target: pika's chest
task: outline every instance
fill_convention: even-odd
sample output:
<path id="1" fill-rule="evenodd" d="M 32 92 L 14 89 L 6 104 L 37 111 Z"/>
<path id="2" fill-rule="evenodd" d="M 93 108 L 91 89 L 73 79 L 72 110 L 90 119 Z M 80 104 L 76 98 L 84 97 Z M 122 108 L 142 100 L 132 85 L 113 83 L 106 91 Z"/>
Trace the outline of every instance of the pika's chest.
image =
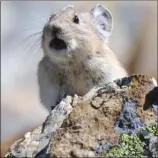
<path id="1" fill-rule="evenodd" d="M 70 68 L 65 71 L 64 70 L 63 77 L 63 84 L 65 85 L 64 87 L 66 88 L 65 91 L 71 94 L 85 95 L 91 88 L 93 88 L 96 83 L 94 78 L 92 74 L 83 66 L 79 68 Z"/>

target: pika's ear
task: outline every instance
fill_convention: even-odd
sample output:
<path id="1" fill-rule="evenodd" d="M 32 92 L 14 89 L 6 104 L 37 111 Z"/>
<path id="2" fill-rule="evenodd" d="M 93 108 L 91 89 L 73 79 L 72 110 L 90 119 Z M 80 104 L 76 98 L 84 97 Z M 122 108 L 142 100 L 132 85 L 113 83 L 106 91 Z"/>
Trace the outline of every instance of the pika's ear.
<path id="1" fill-rule="evenodd" d="M 106 40 L 107 40 L 111 33 L 112 29 L 112 16 L 109 10 L 98 4 L 97 6 L 91 9 L 90 14 L 91 14 L 94 21 L 96 27 L 98 31 L 101 36 L 102 37 Z"/>
<path id="2" fill-rule="evenodd" d="M 70 13 L 74 13 L 74 6 L 70 6 L 70 5 L 66 7 L 62 10 L 65 12 Z"/>

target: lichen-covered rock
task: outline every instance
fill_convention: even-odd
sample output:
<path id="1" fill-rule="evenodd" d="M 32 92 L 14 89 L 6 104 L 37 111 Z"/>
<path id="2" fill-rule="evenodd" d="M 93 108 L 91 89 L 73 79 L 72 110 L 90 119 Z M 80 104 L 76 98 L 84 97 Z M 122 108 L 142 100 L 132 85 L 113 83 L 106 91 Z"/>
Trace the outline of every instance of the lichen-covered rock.
<path id="1" fill-rule="evenodd" d="M 33 131 L 25 134 L 24 138 L 17 141 L 11 146 L 10 151 L 5 155 L 8 157 L 34 157 L 44 151 L 47 147 L 50 142 L 51 137 L 56 130 L 56 129 L 60 127 L 63 121 L 67 115 L 71 112 L 74 100 L 77 98 L 75 97 L 73 98 L 69 96 L 66 97 L 66 98 L 61 101 L 59 105 L 54 108 L 54 109 L 47 118 L 45 122 L 39 127 Z"/>
<path id="2" fill-rule="evenodd" d="M 157 98 L 158 94 L 156 82 L 153 78 L 142 75 L 132 75 L 132 76 L 117 80 L 97 89 L 88 101 L 84 101 L 84 98 L 74 97 L 67 97 L 60 103 L 56 107 L 47 118 L 44 124 L 32 132 L 27 134 L 24 139 L 19 140 L 12 145 L 6 156 L 24 157 L 28 156 L 33 157 L 97 157 L 101 156 L 112 157 L 137 157 L 148 156 L 153 157 L 157 156 L 156 149 L 157 145 L 156 140 L 156 136 L 158 135 L 157 128 L 156 110 L 158 106 Z"/>

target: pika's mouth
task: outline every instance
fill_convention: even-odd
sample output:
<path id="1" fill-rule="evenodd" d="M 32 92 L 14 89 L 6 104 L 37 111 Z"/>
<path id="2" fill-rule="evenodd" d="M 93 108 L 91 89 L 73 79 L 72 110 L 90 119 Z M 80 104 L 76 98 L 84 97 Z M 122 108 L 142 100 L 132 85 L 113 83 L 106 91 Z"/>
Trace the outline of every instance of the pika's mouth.
<path id="1" fill-rule="evenodd" d="M 49 45 L 49 47 L 54 49 L 59 50 L 66 49 L 67 47 L 67 46 L 64 40 L 60 39 L 59 40 L 56 36 L 54 39 L 52 39 Z"/>

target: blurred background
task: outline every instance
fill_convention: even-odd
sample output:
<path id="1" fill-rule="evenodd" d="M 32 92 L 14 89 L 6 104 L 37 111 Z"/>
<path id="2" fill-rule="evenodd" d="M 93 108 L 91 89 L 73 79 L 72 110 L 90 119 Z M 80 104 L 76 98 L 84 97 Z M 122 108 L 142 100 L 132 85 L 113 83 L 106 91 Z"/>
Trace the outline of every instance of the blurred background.
<path id="1" fill-rule="evenodd" d="M 68 5 L 74 5 L 78 11 L 88 11 L 97 4 L 101 4 L 108 8 L 113 15 L 114 22 L 114 26 L 112 34 L 109 40 L 110 42 L 110 47 L 127 70 L 129 74 L 136 73 L 140 73 L 152 76 L 157 80 L 157 1 L 89 1 L 37 1 L 14 1 L 16 2 L 3 1 L 1 4 L 1 155 L 4 155 L 10 145 L 17 139 L 23 136 L 23 134 L 40 125 L 45 119 L 48 113 L 42 106 L 39 100 L 38 91 L 37 78 L 36 73 L 37 69 L 37 65 L 43 54 L 40 45 L 40 40 L 42 28 L 53 12 Z"/>

